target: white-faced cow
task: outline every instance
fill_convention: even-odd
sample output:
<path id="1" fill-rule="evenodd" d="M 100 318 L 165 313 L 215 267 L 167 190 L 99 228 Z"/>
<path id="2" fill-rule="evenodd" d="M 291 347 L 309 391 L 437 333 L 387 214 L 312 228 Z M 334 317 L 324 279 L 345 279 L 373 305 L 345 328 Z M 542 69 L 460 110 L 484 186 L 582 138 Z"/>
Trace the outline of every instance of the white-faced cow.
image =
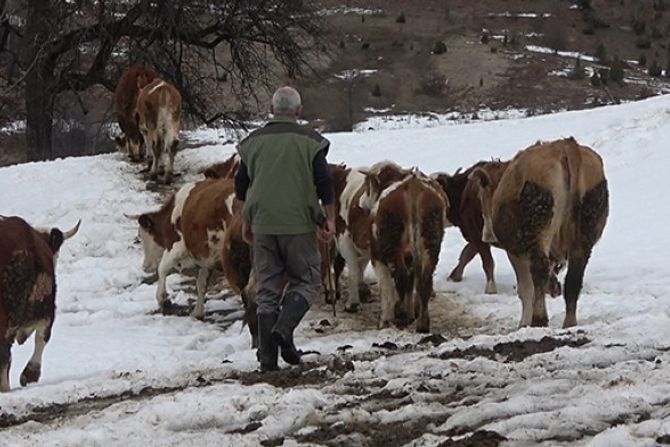
<path id="1" fill-rule="evenodd" d="M 138 96 L 135 114 L 138 127 L 143 137 L 145 145 L 152 156 L 150 170 L 150 175 L 153 180 L 158 179 L 159 167 L 165 156 L 167 161 L 165 168 L 165 183 L 171 183 L 174 172 L 174 160 L 179 144 L 178 136 L 181 124 L 181 96 L 178 90 L 170 83 L 162 79 L 156 78 L 141 89 Z"/>
<path id="2" fill-rule="evenodd" d="M 372 196 L 379 196 L 371 211 L 372 225 L 370 242 L 372 262 L 379 282 L 381 303 L 380 328 L 387 327 L 395 320 L 403 323 L 417 320 L 416 332 L 428 332 L 430 327 L 428 303 L 433 293 L 433 274 L 437 264 L 445 227 L 450 225 L 447 216 L 449 205 L 448 199 L 441 187 L 436 181 L 415 170 L 404 178 L 378 190 L 379 178 L 368 172 L 365 179 Z"/>
<path id="3" fill-rule="evenodd" d="M 11 360 L 11 348 L 15 340 L 21 345 L 35 332 L 35 344 L 33 354 L 19 378 L 22 386 L 38 381 L 40 376 L 43 351 L 50 338 L 55 316 L 55 301 L 56 289 L 55 266 L 58 252 L 63 242 L 78 232 L 79 223 L 72 229 L 64 233 L 56 228 L 45 231 L 39 231 L 30 226 L 26 221 L 18 217 L 0 217 L 0 391 L 5 392 L 10 390 L 9 375 Z"/>
<path id="4" fill-rule="evenodd" d="M 371 209 L 379 196 L 381 190 L 408 175 L 410 171 L 406 170 L 391 162 L 385 161 L 376 164 L 364 171 L 359 169 L 351 169 L 341 165 L 330 165 L 336 200 L 336 245 L 339 256 L 343 259 L 348 271 L 349 286 L 345 310 L 354 312 L 359 309 L 362 298 L 369 298 L 370 293 L 367 285 L 364 281 L 364 271 L 370 260 L 370 249 Z M 335 260 L 335 277 L 336 295 L 339 295 L 339 275 L 343 269 L 340 260 L 337 256 Z M 365 180 L 369 177 L 374 180 L 374 192 L 369 188 L 373 185 Z"/>
<path id="5" fill-rule="evenodd" d="M 608 189 L 602 161 L 599 155 L 588 147 L 580 145 L 572 138 L 545 143 L 538 143 L 518 153 L 497 182 L 485 168 L 476 168 L 471 175 L 479 181 L 484 220 L 483 241 L 494 243 L 505 249 L 516 273 L 518 294 L 522 302 L 522 313 L 519 326 L 547 326 L 548 319 L 545 303 L 545 292 L 549 278 L 551 257 L 567 256 L 568 269 L 563 290 L 566 307 L 564 327 L 574 326 L 577 322 L 576 311 L 578 298 L 582 287 L 584 272 L 593 247 L 600 238 L 608 217 Z"/>
<path id="6" fill-rule="evenodd" d="M 139 130 L 135 115 L 138 96 L 141 89 L 159 76 L 154 71 L 148 68 L 136 65 L 129 68 L 123 73 L 118 82 L 113 95 L 113 103 L 119 126 L 123 134 L 116 137 L 115 141 L 120 151 L 128 154 L 131 161 L 139 161 L 144 158 L 146 149 L 142 135 Z"/>
<path id="7" fill-rule="evenodd" d="M 208 281 L 212 271 L 219 269 L 225 229 L 240 203 L 235 199 L 233 179 L 207 180 L 185 185 L 157 211 L 143 214 L 138 217 L 139 226 L 139 236 L 143 245 L 144 255 L 143 268 L 146 273 L 158 271 L 158 282 L 156 296 L 160 309 L 164 312 L 168 312 L 171 302 L 167 299 L 166 278 L 174 269 L 181 269 L 196 266 L 198 270 L 196 286 L 198 298 L 192 316 L 199 319 L 204 318 L 204 300 Z"/>

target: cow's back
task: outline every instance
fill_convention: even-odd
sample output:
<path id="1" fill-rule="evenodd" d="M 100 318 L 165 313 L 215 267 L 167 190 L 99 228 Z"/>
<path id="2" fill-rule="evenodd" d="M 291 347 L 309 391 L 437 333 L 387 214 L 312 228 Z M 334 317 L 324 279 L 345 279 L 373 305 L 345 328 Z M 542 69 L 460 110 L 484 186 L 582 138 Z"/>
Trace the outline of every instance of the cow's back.
<path id="1" fill-rule="evenodd" d="M 138 95 L 141 88 L 157 77 L 157 74 L 151 69 L 141 66 L 136 65 L 129 68 L 123 73 L 116 86 L 113 97 L 114 108 L 120 120 L 124 120 L 124 125 L 128 123 L 133 123 L 136 104 Z M 125 132 L 127 130 L 121 129 Z"/>

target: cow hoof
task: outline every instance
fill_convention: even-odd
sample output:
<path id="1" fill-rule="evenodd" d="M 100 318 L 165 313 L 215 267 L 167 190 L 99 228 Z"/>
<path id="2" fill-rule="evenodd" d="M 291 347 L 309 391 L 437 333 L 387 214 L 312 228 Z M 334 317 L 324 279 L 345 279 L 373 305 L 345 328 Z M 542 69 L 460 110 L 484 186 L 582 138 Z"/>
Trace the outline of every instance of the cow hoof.
<path id="1" fill-rule="evenodd" d="M 164 179 L 164 183 L 167 185 L 172 184 L 173 180 L 173 176 L 169 174 L 166 174 Z"/>
<path id="2" fill-rule="evenodd" d="M 345 305 L 345 311 L 351 313 L 355 313 L 359 311 L 360 305 L 359 303 L 353 303 Z"/>
<path id="3" fill-rule="evenodd" d="M 533 317 L 531 324 L 531 327 L 548 327 L 548 318 L 546 317 Z"/>
<path id="4" fill-rule="evenodd" d="M 417 326 L 416 331 L 417 333 L 421 333 L 425 334 L 429 333 L 429 327 Z"/>
<path id="5" fill-rule="evenodd" d="M 487 285 L 485 290 L 485 294 L 497 294 L 497 288 L 495 284 L 491 284 L 493 285 Z"/>
<path id="6" fill-rule="evenodd" d="M 461 282 L 463 278 L 463 275 L 461 274 L 457 274 L 453 272 L 452 272 L 449 277 L 448 279 L 454 282 Z"/>
<path id="7" fill-rule="evenodd" d="M 371 299 L 371 292 L 369 286 L 366 284 L 359 286 L 359 297 L 362 303 L 363 302 L 369 302 Z"/>
<path id="8" fill-rule="evenodd" d="M 198 312 L 196 312 L 195 310 L 191 313 L 191 317 L 197 320 L 202 321 L 204 320 L 204 311 Z"/>
<path id="9" fill-rule="evenodd" d="M 166 299 L 160 306 L 160 310 L 163 315 L 170 315 L 172 312 L 172 303 L 170 300 Z"/>
<path id="10" fill-rule="evenodd" d="M 41 374 L 41 369 L 40 365 L 35 364 L 31 363 L 28 363 L 22 373 L 20 377 L 20 383 L 22 387 L 24 387 L 29 384 L 38 382 Z"/>

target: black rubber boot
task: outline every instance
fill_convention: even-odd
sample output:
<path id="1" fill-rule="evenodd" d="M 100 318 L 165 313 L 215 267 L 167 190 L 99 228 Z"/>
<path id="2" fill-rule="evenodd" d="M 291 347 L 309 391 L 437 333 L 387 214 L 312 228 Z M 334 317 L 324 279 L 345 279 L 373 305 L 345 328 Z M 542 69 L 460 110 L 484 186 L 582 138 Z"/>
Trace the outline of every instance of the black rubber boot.
<path id="1" fill-rule="evenodd" d="M 257 351 L 257 358 L 260 363 L 260 372 L 275 371 L 279 370 L 277 362 L 278 360 L 278 344 L 272 334 L 273 327 L 277 320 L 277 314 L 259 314 L 257 315 L 258 325 L 258 341 L 259 345 Z"/>
<path id="2" fill-rule="evenodd" d="M 290 364 L 301 364 L 301 355 L 294 344 L 293 337 L 294 330 L 300 322 L 310 306 L 307 300 L 299 294 L 287 294 L 284 298 L 279 316 L 273 329 L 272 333 L 281 350 L 281 355 L 283 360 Z"/>

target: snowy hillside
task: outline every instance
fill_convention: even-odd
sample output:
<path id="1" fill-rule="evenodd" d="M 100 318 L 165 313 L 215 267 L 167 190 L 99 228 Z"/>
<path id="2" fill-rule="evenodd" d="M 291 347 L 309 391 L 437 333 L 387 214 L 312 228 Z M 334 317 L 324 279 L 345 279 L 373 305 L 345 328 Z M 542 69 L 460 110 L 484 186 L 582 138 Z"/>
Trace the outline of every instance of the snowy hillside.
<path id="1" fill-rule="evenodd" d="M 550 329 L 516 329 L 520 311 L 512 270 L 501 250 L 494 251 L 499 295 L 483 295 L 485 281 L 478 258 L 467 269 L 462 284 L 445 281 L 464 243 L 457 228 L 447 230 L 436 277 L 437 296 L 431 303 L 432 330 L 438 335 L 428 340 L 409 331 L 375 329 L 379 303 L 364 304 L 362 314 L 348 315 L 339 308 L 335 319 L 322 301 L 309 312 L 297 338 L 299 347 L 317 351 L 303 367 L 266 379 L 254 372 L 257 366 L 247 331 L 239 321 L 239 299 L 224 292 L 211 297 L 206 306 L 207 322 L 156 314 L 155 286 L 142 283 L 140 244 L 135 244 L 136 225 L 122 215 L 157 208 L 162 196 L 147 190 L 137 171 L 117 154 L 0 168 L 0 215 L 21 215 L 35 225 L 69 228 L 81 217 L 80 233 L 64 245 L 58 263 L 57 314 L 52 339 L 45 350 L 41 382 L 23 389 L 18 386 L 19 375 L 32 352 L 32 340 L 13 350 L 12 392 L 0 395 L 0 445 L 126 446 L 131 445 L 283 445 L 415 446 L 462 445 L 543 446 L 654 446 L 670 440 L 670 267 L 667 261 L 670 240 L 669 166 L 670 98 L 660 97 L 637 103 L 533 118 L 460 125 L 328 135 L 333 145 L 328 159 L 360 167 L 386 158 L 427 172 L 452 171 L 490 157 L 507 158 L 536 141 L 571 136 L 602 154 L 610 186 L 611 210 L 608 224 L 589 264 L 578 309 L 579 326 L 569 331 L 560 330 L 564 311 L 563 298 L 549 300 Z M 215 132 L 199 134 L 206 146 L 180 152 L 174 167 L 187 173 L 180 181 L 198 178 L 197 171 L 233 152 L 233 145 L 217 145 Z M 175 302 L 185 304 L 194 297 L 194 280 L 174 274 L 167 284 Z"/>

